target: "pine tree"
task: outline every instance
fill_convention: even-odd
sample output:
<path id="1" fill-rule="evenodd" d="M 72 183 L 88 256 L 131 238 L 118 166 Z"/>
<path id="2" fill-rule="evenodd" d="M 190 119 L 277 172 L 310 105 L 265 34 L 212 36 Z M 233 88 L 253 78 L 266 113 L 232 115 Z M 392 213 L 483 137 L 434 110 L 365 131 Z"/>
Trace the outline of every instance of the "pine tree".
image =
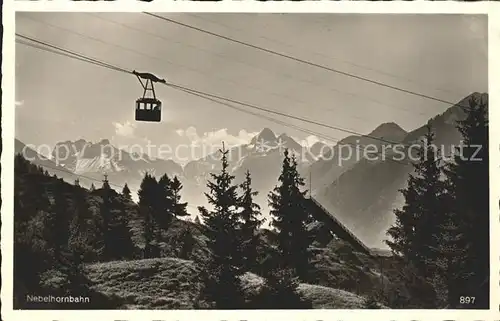
<path id="1" fill-rule="evenodd" d="M 156 210 L 157 221 L 163 222 L 163 225 L 168 225 L 170 220 L 173 216 L 172 213 L 173 209 L 172 208 L 172 204 L 173 194 L 171 190 L 171 180 L 166 173 L 159 178 L 157 186 L 156 205 Z"/>
<path id="2" fill-rule="evenodd" d="M 122 194 L 127 201 L 131 201 L 131 199 L 132 201 L 131 192 L 127 184 L 125 184 L 122 191 Z"/>
<path id="3" fill-rule="evenodd" d="M 62 180 L 58 180 L 54 183 L 52 191 L 54 202 L 48 218 L 45 235 L 53 254 L 54 262 L 56 266 L 62 263 L 64 254 L 67 252 L 67 248 L 69 237 L 69 228 L 70 218 L 69 213 L 70 206 L 68 200 L 68 194 L 65 184 Z"/>
<path id="4" fill-rule="evenodd" d="M 275 257 L 270 259 L 269 268 L 264 275 L 265 279 L 264 284 L 257 295 L 251 298 L 250 303 L 250 308 L 255 309 L 312 309 L 312 303 L 308 300 L 302 298 L 298 292 L 299 280 L 295 275 L 293 269 L 282 266 L 278 258 Z"/>
<path id="5" fill-rule="evenodd" d="M 69 252 L 66 257 L 64 263 L 61 267 L 62 271 L 66 274 L 67 279 L 67 283 L 65 286 L 66 295 L 79 296 L 89 296 L 92 283 L 85 274 L 84 267 L 85 257 L 89 251 L 87 241 L 88 243 L 88 236 L 83 233 L 84 227 L 79 224 L 83 223 L 78 216 L 74 216 L 70 226 L 70 236 L 68 242 L 68 248 Z"/>
<path id="6" fill-rule="evenodd" d="M 189 259 L 190 255 L 194 249 L 195 241 L 192 231 L 189 225 L 186 225 L 181 235 L 181 243 L 182 241 L 181 248 L 179 253 L 179 257 L 183 259 Z"/>
<path id="7" fill-rule="evenodd" d="M 139 208 L 140 214 L 143 220 L 143 236 L 145 244 L 144 251 L 144 258 L 150 258 L 159 256 L 159 245 L 156 240 L 155 225 L 154 215 L 155 205 L 155 198 L 157 194 L 157 182 L 155 178 L 149 174 L 147 172 L 143 179 L 138 193 L 139 197 Z"/>
<path id="8" fill-rule="evenodd" d="M 99 231 L 102 238 L 101 243 L 101 255 L 102 259 L 106 260 L 110 260 L 113 258 L 112 249 L 113 246 L 112 241 L 112 237 L 110 231 L 110 226 L 112 213 L 111 202 L 111 193 L 112 191 L 106 176 L 105 177 L 102 187 L 99 191 L 102 198 L 102 202 L 99 209 L 100 217 Z"/>
<path id="9" fill-rule="evenodd" d="M 84 247 L 85 258 L 90 258 L 93 251 L 92 245 L 94 245 L 96 228 L 95 223 L 86 198 L 86 190 L 82 188 L 77 184 L 74 189 L 72 195 L 72 208 L 71 206 L 73 217 L 70 226 L 70 232 L 71 230 L 70 238 L 76 235 L 78 240 L 83 240 L 82 248 Z"/>
<path id="10" fill-rule="evenodd" d="M 201 225 L 201 221 L 198 215 L 197 214 L 194 220 L 194 223 L 200 225 Z"/>
<path id="11" fill-rule="evenodd" d="M 417 152 L 418 159 L 414 166 L 414 174 L 410 174 L 407 188 L 401 191 L 405 198 L 405 204 L 402 209 L 396 209 L 394 212 L 396 216 L 396 224 L 387 231 L 393 240 L 386 241 L 392 250 L 415 274 L 410 276 L 411 280 L 405 280 L 415 302 L 429 308 L 435 307 L 436 301 L 435 295 L 429 286 L 435 274 L 435 263 L 439 256 L 435 249 L 438 248 L 442 231 L 441 227 L 445 219 L 443 202 L 444 198 L 444 183 L 441 179 L 441 170 L 437 156 L 437 151 L 434 145 L 434 135 L 428 125 L 424 140 Z"/>
<path id="12" fill-rule="evenodd" d="M 181 203 L 181 191 L 183 187 L 181 182 L 180 181 L 177 176 L 174 176 L 174 177 L 170 184 L 170 190 L 172 194 L 172 199 L 173 215 L 178 218 L 180 217 L 184 217 L 189 215 L 187 212 L 186 207 L 187 209 L 187 203 Z"/>
<path id="13" fill-rule="evenodd" d="M 50 204 L 49 198 L 44 183 L 48 175 L 38 174 L 34 169 L 34 165 L 28 162 L 22 155 L 18 154 L 14 160 L 14 255 L 13 259 L 14 277 L 14 308 L 18 309 L 26 307 L 26 295 L 33 293 L 40 293 L 41 288 L 40 286 L 41 274 L 52 266 L 52 260 L 50 250 L 47 245 L 50 235 L 45 227 L 48 215 Z"/>
<path id="14" fill-rule="evenodd" d="M 279 177 L 279 185 L 275 187 L 274 191 L 269 194 L 269 203 L 271 207 L 272 225 L 278 232 L 278 240 L 281 259 L 283 260 L 283 266 L 287 268 L 293 268 L 300 279 L 307 281 L 309 277 L 309 271 L 311 255 L 308 248 L 312 240 L 306 228 L 306 224 L 311 220 L 310 215 L 307 211 L 305 205 L 305 199 L 306 191 L 301 191 L 305 181 L 300 176 L 297 170 L 297 165 L 295 157 L 290 158 L 287 150 L 285 150 L 282 171 Z"/>
<path id="15" fill-rule="evenodd" d="M 94 192 L 96 189 L 94 184 L 92 183 L 91 182 L 90 191 L 90 192 Z"/>
<path id="16" fill-rule="evenodd" d="M 240 186 L 243 192 L 239 200 L 242 210 L 240 214 L 242 221 L 241 229 L 242 237 L 243 266 L 246 270 L 250 270 L 255 266 L 257 259 L 257 247 L 259 238 L 256 233 L 263 222 L 263 219 L 259 219 L 260 211 L 260 206 L 252 200 L 259 193 L 252 190 L 252 180 L 249 170 L 246 173 L 245 181 Z"/>
<path id="17" fill-rule="evenodd" d="M 460 305 L 460 296 L 475 296 L 474 308 L 489 308 L 489 277 L 490 273 L 489 262 L 489 189 L 488 116 L 488 101 L 478 101 L 474 97 L 469 100 L 469 106 L 466 110 L 466 118 L 462 121 L 458 121 L 458 129 L 462 135 L 462 145 L 458 148 L 453 161 L 449 163 L 445 171 L 447 179 L 447 192 L 450 202 L 448 229 L 448 244 L 445 244 L 447 256 L 454 258 L 447 268 L 453 276 L 452 280 L 447 281 L 454 286 L 450 290 L 449 296 L 450 306 Z"/>
<path id="18" fill-rule="evenodd" d="M 217 309 L 237 309 L 242 308 L 244 303 L 241 282 L 239 278 L 242 272 L 239 266 L 240 260 L 240 238 L 237 233 L 239 225 L 237 208 L 238 200 L 236 191 L 237 186 L 233 184 L 234 176 L 229 174 L 228 169 L 227 151 L 222 149 L 222 171 L 218 174 L 211 174 L 212 180 L 207 183 L 210 192 L 205 194 L 209 202 L 214 208 L 210 211 L 203 207 L 198 207 L 204 220 L 208 239 L 207 245 L 212 252 L 202 277 L 203 285 L 202 293 L 206 301 Z"/>
<path id="19" fill-rule="evenodd" d="M 123 198 L 111 188 L 106 175 L 105 177 L 102 188 L 95 192 L 102 198 L 102 202 L 100 206 L 100 224 L 99 233 L 101 241 L 101 258 L 105 260 L 112 260 L 129 258 L 133 258 L 134 246 L 132 239 L 132 234 L 128 225 L 129 221 L 125 199 Z"/>

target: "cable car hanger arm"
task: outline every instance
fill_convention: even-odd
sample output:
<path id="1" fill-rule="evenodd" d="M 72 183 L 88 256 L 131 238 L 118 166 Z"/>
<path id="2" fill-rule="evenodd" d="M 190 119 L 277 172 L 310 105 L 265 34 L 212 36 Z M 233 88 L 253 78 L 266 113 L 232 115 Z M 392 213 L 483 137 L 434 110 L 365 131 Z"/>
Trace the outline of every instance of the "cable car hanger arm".
<path id="1" fill-rule="evenodd" d="M 141 80 L 141 78 L 145 80 L 150 80 L 148 81 L 155 82 L 166 83 L 166 81 L 165 79 L 161 79 L 154 75 L 150 73 L 136 72 L 138 71 L 134 70 L 131 72 L 135 75 Z M 142 81 L 141 82 L 142 84 Z"/>

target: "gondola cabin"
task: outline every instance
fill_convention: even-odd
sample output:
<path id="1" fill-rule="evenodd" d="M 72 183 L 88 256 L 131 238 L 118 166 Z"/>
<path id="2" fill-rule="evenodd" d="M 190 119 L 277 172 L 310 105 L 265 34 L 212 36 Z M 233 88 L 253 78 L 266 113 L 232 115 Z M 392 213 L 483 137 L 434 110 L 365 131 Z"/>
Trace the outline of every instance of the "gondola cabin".
<path id="1" fill-rule="evenodd" d="M 136 100 L 135 121 L 157 122 L 161 122 L 161 101 L 153 98 L 140 98 Z"/>
<path id="2" fill-rule="evenodd" d="M 155 122 L 161 122 L 161 108 L 162 106 L 161 101 L 156 98 L 154 87 L 154 82 L 159 82 L 164 84 L 167 82 L 163 79 L 160 79 L 154 75 L 149 73 L 141 73 L 134 70 L 132 74 L 136 75 L 144 90 L 142 97 L 136 100 L 135 119 L 136 121 Z M 147 97 L 147 92 L 151 92 L 152 97 Z M 145 83 L 142 81 L 145 80 Z"/>

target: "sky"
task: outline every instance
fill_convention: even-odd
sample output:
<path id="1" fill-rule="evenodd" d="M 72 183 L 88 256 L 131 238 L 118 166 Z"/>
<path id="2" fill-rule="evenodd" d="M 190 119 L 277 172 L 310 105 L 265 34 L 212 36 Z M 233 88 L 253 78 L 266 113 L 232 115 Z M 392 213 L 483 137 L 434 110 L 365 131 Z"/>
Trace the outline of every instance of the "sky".
<path id="1" fill-rule="evenodd" d="M 337 127 L 366 134 L 384 122 L 395 122 L 407 131 L 421 126 L 430 118 L 446 110 L 449 105 L 379 86 L 259 51 L 149 16 L 143 13 L 71 13 L 17 12 L 16 17 L 16 33 L 96 58 L 126 69 L 153 73 L 169 82 Z M 451 102 L 457 102 L 474 91 L 488 92 L 487 43 L 487 17 L 478 15 L 327 14 L 200 13 L 158 13 L 164 17 L 349 73 Z M 135 100 L 142 95 L 142 87 L 134 76 L 43 51 L 16 43 L 16 137 L 25 143 L 52 146 L 58 142 L 83 138 L 89 141 L 108 139 L 116 146 L 167 144 L 171 146 L 194 144 L 201 146 L 219 144 L 223 141 L 230 145 L 245 143 L 266 126 L 279 134 L 285 132 L 302 143 L 313 143 L 319 139 L 313 135 L 163 86 L 156 86 L 156 94 L 163 103 L 162 123 L 141 123 L 134 120 Z M 345 132 L 240 107 L 320 134 L 333 141 L 349 135 Z"/>

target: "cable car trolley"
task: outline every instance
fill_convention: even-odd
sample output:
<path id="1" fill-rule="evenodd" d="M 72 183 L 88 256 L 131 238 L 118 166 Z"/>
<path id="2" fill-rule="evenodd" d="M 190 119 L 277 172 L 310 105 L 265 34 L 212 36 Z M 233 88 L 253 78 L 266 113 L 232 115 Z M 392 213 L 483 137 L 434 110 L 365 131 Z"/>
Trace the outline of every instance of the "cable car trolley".
<path id="1" fill-rule="evenodd" d="M 165 79 L 160 79 L 154 75 L 150 73 L 144 73 L 138 72 L 134 70 L 132 74 L 136 75 L 144 90 L 142 98 L 138 98 L 136 101 L 135 120 L 137 121 L 154 122 L 161 122 L 161 101 L 156 98 L 154 87 L 154 82 L 166 83 Z M 148 97 L 149 92 L 153 95 Z"/>

